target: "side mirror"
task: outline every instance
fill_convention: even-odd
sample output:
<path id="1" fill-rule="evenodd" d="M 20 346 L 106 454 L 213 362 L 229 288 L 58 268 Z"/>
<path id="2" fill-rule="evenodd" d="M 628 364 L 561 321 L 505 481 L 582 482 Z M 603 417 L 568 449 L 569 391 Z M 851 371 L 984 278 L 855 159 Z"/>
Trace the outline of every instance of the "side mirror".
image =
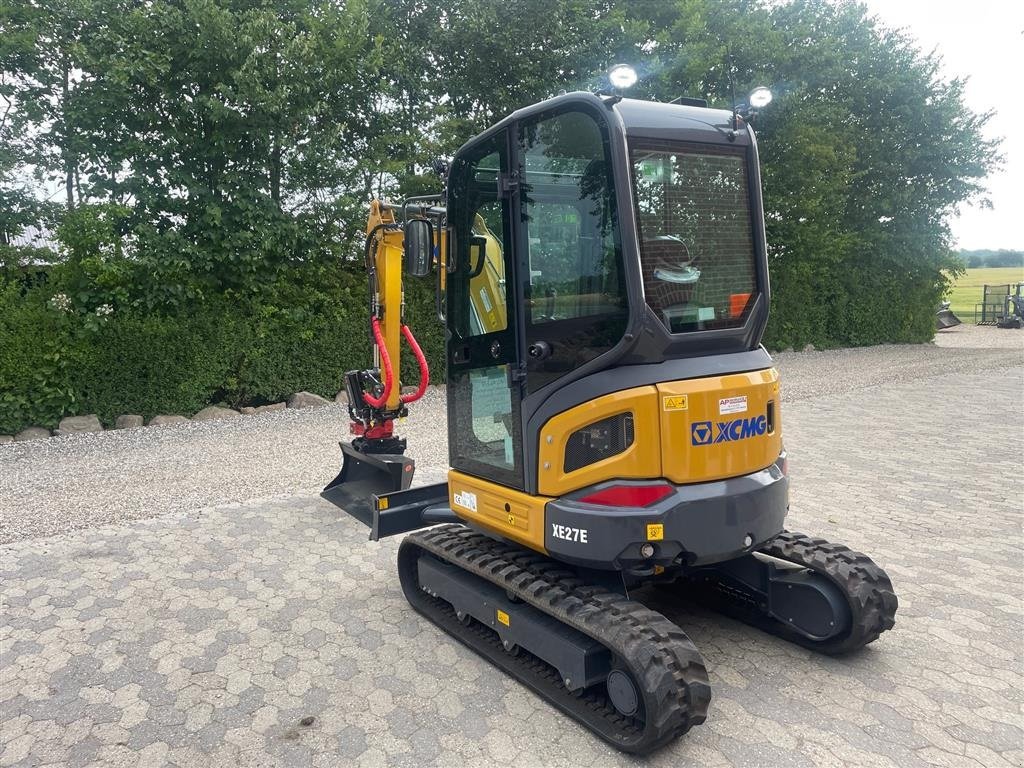
<path id="1" fill-rule="evenodd" d="M 404 269 L 407 274 L 417 277 L 423 277 L 430 274 L 433 258 L 433 227 L 427 219 L 410 219 L 404 223 Z"/>

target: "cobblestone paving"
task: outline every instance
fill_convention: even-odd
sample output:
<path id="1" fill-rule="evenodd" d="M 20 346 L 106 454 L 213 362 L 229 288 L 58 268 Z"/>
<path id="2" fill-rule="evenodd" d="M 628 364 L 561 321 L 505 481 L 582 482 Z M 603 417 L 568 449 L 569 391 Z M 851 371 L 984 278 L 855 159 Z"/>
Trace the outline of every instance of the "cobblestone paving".
<path id="1" fill-rule="evenodd" d="M 3 607 L 0 640 L 0 766 L 83 765 L 319 766 L 340 765 L 640 765 L 610 749 L 412 613 L 401 594 L 394 566 L 396 542 L 368 543 L 365 530 L 314 496 L 276 498 L 16 543 L 0 549 Z M 996 373 L 952 375 L 794 402 L 783 411 L 795 482 L 790 527 L 848 543 L 873 555 L 890 572 L 901 600 L 896 629 L 863 652 L 845 659 L 823 658 L 692 606 L 666 605 L 663 594 L 645 596 L 684 627 L 707 658 L 715 693 L 708 722 L 646 762 L 660 766 L 1024 766 L 1022 475 L 1019 447 L 1024 369 L 1014 366 Z"/>

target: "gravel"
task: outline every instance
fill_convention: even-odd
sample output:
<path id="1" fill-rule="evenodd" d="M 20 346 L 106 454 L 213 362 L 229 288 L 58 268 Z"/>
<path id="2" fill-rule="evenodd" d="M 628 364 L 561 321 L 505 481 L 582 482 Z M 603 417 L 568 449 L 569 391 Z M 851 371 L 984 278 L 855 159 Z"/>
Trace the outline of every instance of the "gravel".
<path id="1" fill-rule="evenodd" d="M 341 405 L 332 404 L 317 408 L 291 409 L 220 421 L 193 422 L 177 425 L 68 435 L 35 442 L 0 445 L 0 543 L 59 534 L 72 530 L 266 497 L 316 492 L 335 476 L 340 467 L 339 440 L 347 439 L 347 413 Z M 782 373 L 784 400 L 793 402 L 894 382 L 921 380 L 947 373 L 999 369 L 1024 362 L 1024 331 L 964 326 L 940 334 L 935 345 L 899 345 L 776 355 L 776 362 Z M 431 387 L 399 430 L 409 441 L 408 454 L 418 459 L 417 484 L 443 481 L 448 460 L 444 388 Z"/>

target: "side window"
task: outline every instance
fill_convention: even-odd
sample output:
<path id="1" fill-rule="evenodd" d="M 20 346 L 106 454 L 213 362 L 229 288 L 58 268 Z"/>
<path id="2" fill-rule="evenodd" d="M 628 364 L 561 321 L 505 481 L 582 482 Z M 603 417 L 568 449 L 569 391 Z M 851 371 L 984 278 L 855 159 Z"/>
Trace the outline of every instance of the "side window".
<path id="1" fill-rule="evenodd" d="M 471 160 L 462 181 L 465 185 L 458 196 L 460 204 L 454 215 L 458 236 L 455 243 L 457 274 L 451 277 L 449 292 L 452 330 L 462 339 L 508 329 L 507 290 L 505 275 L 505 254 L 509 251 L 510 219 L 508 202 L 497 197 L 497 181 L 505 165 L 505 152 L 492 151 L 478 159 Z"/>
<path id="2" fill-rule="evenodd" d="M 448 430 L 451 467 L 510 487 L 523 488 L 522 449 L 520 411 L 521 390 L 513 371 L 518 371 L 519 342 L 514 300 L 509 298 L 517 286 L 508 278 L 516 271 L 513 259 L 511 196 L 500 191 L 499 179 L 509 171 L 508 133 L 501 133 L 456 156 L 449 177 L 449 222 L 452 228 L 451 271 L 447 276 L 448 362 Z"/>
<path id="3" fill-rule="evenodd" d="M 528 361 L 527 390 L 534 391 L 614 346 L 624 333 L 628 312 L 615 198 L 610 167 L 608 142 L 602 127 L 587 112 L 569 111 L 520 126 L 519 145 L 522 170 L 521 207 L 527 249 L 524 279 L 527 345 L 543 341 L 551 351 L 545 357 Z"/>

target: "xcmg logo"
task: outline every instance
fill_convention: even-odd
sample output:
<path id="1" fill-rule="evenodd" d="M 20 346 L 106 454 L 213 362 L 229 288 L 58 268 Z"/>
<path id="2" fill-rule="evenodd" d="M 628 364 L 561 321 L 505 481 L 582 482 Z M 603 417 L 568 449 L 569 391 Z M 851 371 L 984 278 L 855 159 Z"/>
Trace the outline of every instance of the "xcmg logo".
<path id="1" fill-rule="evenodd" d="M 691 436 L 692 444 L 696 446 L 741 440 L 766 434 L 767 428 L 767 421 L 764 415 L 753 417 L 743 418 L 725 422 L 714 422 L 708 421 L 694 422 L 691 426 Z"/>

